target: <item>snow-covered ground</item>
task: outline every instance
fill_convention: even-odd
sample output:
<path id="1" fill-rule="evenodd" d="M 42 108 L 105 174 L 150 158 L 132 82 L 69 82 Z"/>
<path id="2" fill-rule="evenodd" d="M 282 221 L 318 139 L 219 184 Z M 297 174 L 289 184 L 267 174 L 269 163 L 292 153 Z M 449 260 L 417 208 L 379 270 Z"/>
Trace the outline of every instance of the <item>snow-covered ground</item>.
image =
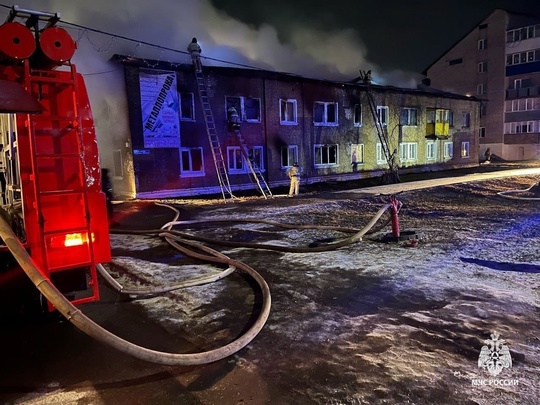
<path id="1" fill-rule="evenodd" d="M 421 238 L 416 246 L 405 241 L 385 243 L 379 240 L 391 231 L 390 225 L 347 247 L 323 252 L 283 252 L 271 250 L 212 246 L 220 251 L 253 267 L 268 281 L 272 294 L 272 311 L 265 327 L 250 345 L 235 356 L 235 371 L 196 394 L 202 403 L 212 403 L 218 393 L 227 398 L 220 403 L 235 403 L 248 384 L 257 386 L 252 403 L 307 404 L 537 404 L 540 391 L 540 214 L 538 201 L 505 199 L 495 194 L 502 190 L 524 189 L 538 181 L 534 176 L 525 176 L 407 191 L 397 196 L 403 205 L 399 215 L 401 230 L 414 230 Z M 137 301 L 153 321 L 199 345 L 215 347 L 235 339 L 253 314 L 256 292 L 245 279 L 236 274 L 207 286 L 185 288 L 162 296 Z M 290 199 L 211 206 L 192 211 L 189 204 L 182 207 L 195 219 L 263 219 L 285 223 L 341 226 L 362 229 L 388 198 L 335 193 Z M 125 286 L 167 285 L 198 275 L 221 271 L 212 265 L 184 263 L 182 256 L 163 248 L 164 242 L 156 237 L 113 234 L 114 274 Z M 301 247 L 347 238 L 351 233 L 313 229 L 286 229 L 259 223 L 206 223 L 175 227 L 184 232 L 215 239 Z M 513 363 L 495 376 L 477 365 L 482 347 L 495 331 L 505 340 Z M 158 248 L 164 255 L 144 255 Z M 389 218 L 386 213 L 378 224 Z M 126 252 L 137 252 L 136 258 Z"/>

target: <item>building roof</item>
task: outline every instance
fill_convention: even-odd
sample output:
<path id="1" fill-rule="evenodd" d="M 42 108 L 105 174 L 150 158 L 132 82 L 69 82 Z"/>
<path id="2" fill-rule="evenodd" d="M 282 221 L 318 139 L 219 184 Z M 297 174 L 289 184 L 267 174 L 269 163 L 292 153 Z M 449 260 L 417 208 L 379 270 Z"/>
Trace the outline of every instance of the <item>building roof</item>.
<path id="1" fill-rule="evenodd" d="M 279 72 L 261 69 L 214 66 L 206 66 L 205 71 L 209 73 L 217 73 L 223 76 L 237 77 L 239 74 L 245 77 L 253 77 L 274 80 L 298 82 L 325 83 L 345 87 L 366 89 L 367 85 L 356 78 L 349 81 L 338 81 L 306 77 L 291 73 Z M 474 101 L 481 101 L 474 97 L 438 90 L 422 84 L 415 88 L 403 88 L 394 86 L 371 84 L 371 88 L 376 91 L 382 93 L 386 92 L 408 94 L 412 94 L 435 97 L 441 97 L 459 99 L 464 99 Z M 111 60 L 117 62 L 142 68 L 154 69 L 171 70 L 186 72 L 192 72 L 193 68 L 191 64 L 182 64 L 144 59 L 135 57 L 115 54 L 111 58 Z"/>

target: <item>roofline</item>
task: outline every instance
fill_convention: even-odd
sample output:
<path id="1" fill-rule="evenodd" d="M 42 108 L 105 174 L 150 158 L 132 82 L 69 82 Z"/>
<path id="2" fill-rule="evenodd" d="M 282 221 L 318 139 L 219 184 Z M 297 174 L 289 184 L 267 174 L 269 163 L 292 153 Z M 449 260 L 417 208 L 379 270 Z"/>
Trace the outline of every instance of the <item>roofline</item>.
<path id="1" fill-rule="evenodd" d="M 349 81 L 336 81 L 324 79 L 312 78 L 290 73 L 273 71 L 262 69 L 254 69 L 219 66 L 206 66 L 204 70 L 234 75 L 241 73 L 248 76 L 257 76 L 265 78 L 294 81 L 299 81 L 315 83 L 326 83 L 344 87 L 358 88 L 362 88 L 366 89 L 367 85 L 361 82 L 357 83 L 353 80 Z M 169 70 L 187 72 L 192 72 L 193 69 L 191 64 L 166 62 L 128 56 L 124 55 L 114 54 L 110 59 L 115 62 L 139 67 L 143 68 Z M 416 94 L 433 97 L 443 97 L 475 101 L 481 101 L 475 97 L 465 96 L 461 94 L 447 92 L 436 89 L 432 91 L 423 90 L 418 88 L 415 89 L 371 84 L 370 87 L 379 92 L 390 92 Z"/>

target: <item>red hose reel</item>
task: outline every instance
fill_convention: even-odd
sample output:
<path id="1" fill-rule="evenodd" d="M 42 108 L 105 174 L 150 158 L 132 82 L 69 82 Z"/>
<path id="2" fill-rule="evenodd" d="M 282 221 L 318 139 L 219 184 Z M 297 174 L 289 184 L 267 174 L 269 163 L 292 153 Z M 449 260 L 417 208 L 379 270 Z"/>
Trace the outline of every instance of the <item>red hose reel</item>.
<path id="1" fill-rule="evenodd" d="M 68 62 L 73 56 L 76 50 L 76 43 L 65 29 L 58 27 L 50 27 L 40 32 L 37 41 L 32 30 L 24 25 L 17 22 L 6 22 L 0 26 L 0 59 L 16 61 L 30 59 L 31 67 L 42 69 L 50 69 Z"/>

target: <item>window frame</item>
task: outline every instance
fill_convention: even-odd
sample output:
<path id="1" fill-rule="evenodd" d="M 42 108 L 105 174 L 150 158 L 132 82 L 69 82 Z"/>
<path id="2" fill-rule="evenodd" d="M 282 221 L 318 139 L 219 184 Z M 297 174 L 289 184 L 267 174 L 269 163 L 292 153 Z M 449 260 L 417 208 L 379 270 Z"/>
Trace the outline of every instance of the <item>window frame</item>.
<path id="1" fill-rule="evenodd" d="M 351 144 L 351 164 L 352 166 L 355 162 L 356 164 L 357 165 L 363 165 L 365 162 L 365 144 L 361 143 L 362 144 Z M 355 154 L 356 156 L 356 162 L 352 159 Z"/>
<path id="2" fill-rule="evenodd" d="M 204 156 L 203 147 L 179 147 L 180 167 L 180 177 L 196 177 L 205 175 Z M 200 170 L 193 170 L 193 153 L 191 153 L 197 149 L 200 153 Z M 189 169 L 184 170 L 184 153 L 187 152 L 188 156 L 188 163 Z"/>
<path id="3" fill-rule="evenodd" d="M 313 122 L 314 126 L 328 126 L 335 127 L 339 125 L 339 107 L 337 102 L 315 101 L 313 107 Z M 323 121 L 319 122 L 315 121 L 316 117 L 316 113 L 315 112 L 318 105 L 323 106 Z M 328 106 L 333 105 L 335 108 L 335 122 L 328 121 Z"/>
<path id="4" fill-rule="evenodd" d="M 377 111 L 377 117 L 381 126 L 388 126 L 389 116 L 389 106 L 381 105 L 376 107 Z"/>
<path id="5" fill-rule="evenodd" d="M 227 170 L 228 174 L 244 174 L 249 173 L 249 166 L 243 154 L 241 146 L 232 145 L 234 146 L 227 146 L 226 152 L 227 154 Z M 258 167 L 259 171 L 263 172 L 265 171 L 264 162 L 264 146 L 252 146 L 247 148 L 249 153 L 253 153 L 254 149 L 259 151 L 260 161 Z M 236 158 L 238 152 L 241 159 L 241 168 L 236 167 L 239 162 Z M 231 155 L 229 153 L 234 152 L 235 158 L 234 160 L 230 159 Z M 234 167 L 231 167 L 231 161 L 235 163 Z"/>
<path id="6" fill-rule="evenodd" d="M 483 61 L 478 63 L 478 73 L 487 73 L 488 71 L 488 65 L 487 61 Z"/>
<path id="7" fill-rule="evenodd" d="M 180 98 L 180 107 L 179 109 L 180 121 L 196 122 L 195 109 L 194 94 L 192 93 L 184 92 L 180 92 L 179 96 Z M 184 96 L 189 96 L 190 98 L 190 115 L 188 116 L 184 116 L 183 113 L 184 112 L 183 105 Z"/>
<path id="8" fill-rule="evenodd" d="M 485 138 L 486 134 L 486 128 L 484 127 L 479 127 L 479 132 L 478 134 L 479 138 Z"/>
<path id="9" fill-rule="evenodd" d="M 322 168 L 339 166 L 339 144 L 316 144 L 312 146 L 314 151 L 313 155 L 314 167 L 317 168 Z M 335 150 L 334 157 L 335 155 L 335 162 L 331 162 L 331 152 L 330 154 L 331 148 Z M 317 162 L 318 155 L 317 154 L 317 149 L 321 150 L 320 158 L 321 156 L 321 163 Z M 328 162 L 324 164 L 323 155 L 326 155 Z M 325 149 L 327 153 L 322 153 Z"/>
<path id="10" fill-rule="evenodd" d="M 399 144 L 399 151 L 400 161 L 403 163 L 410 162 L 414 162 L 418 160 L 418 142 L 404 142 Z"/>
<path id="11" fill-rule="evenodd" d="M 431 160 L 436 160 L 437 158 L 437 142 L 433 141 L 427 141 L 426 144 L 426 160 L 430 161 Z M 430 150 L 432 150 L 432 153 L 430 153 Z"/>
<path id="12" fill-rule="evenodd" d="M 449 160 L 453 158 L 453 142 L 449 141 L 450 142 L 444 142 L 443 147 L 443 156 L 445 160 Z"/>
<path id="13" fill-rule="evenodd" d="M 228 108 L 232 106 L 235 107 L 238 113 L 238 122 L 255 123 L 262 123 L 262 107 L 261 98 L 256 97 L 242 96 L 225 96 L 225 116 L 227 117 Z M 245 104 L 247 99 L 252 100 L 256 100 L 258 104 L 258 119 L 247 118 L 246 108 Z M 230 99 L 238 99 L 238 102 L 231 102 Z"/>
<path id="14" fill-rule="evenodd" d="M 471 118 L 470 116 L 470 112 L 463 112 L 462 115 L 462 128 L 470 128 L 470 122 Z"/>
<path id="15" fill-rule="evenodd" d="M 404 126 L 407 126 L 414 127 L 418 126 L 418 109 L 416 108 L 409 107 L 405 107 L 401 109 L 400 120 L 400 124 Z M 407 111 L 407 115 L 406 120 L 403 119 L 404 117 L 403 113 Z M 413 112 L 414 110 L 414 114 L 410 114 Z M 413 121 L 415 122 L 410 122 Z"/>
<path id="16" fill-rule="evenodd" d="M 470 142 L 468 141 L 462 141 L 461 144 L 461 154 L 460 152 L 461 158 L 470 158 Z"/>
<path id="17" fill-rule="evenodd" d="M 280 156 L 280 160 L 281 168 L 288 168 L 292 167 L 294 163 L 299 161 L 298 158 L 298 145 L 286 145 L 281 147 Z M 284 152 L 286 152 L 287 156 L 286 155 L 288 165 L 283 165 L 284 161 Z M 291 154 L 291 150 L 292 152 L 292 157 Z"/>
<path id="18" fill-rule="evenodd" d="M 381 143 L 377 143 L 376 146 L 376 163 L 379 165 L 388 163 L 383 151 L 382 145 Z"/>
<path id="19" fill-rule="evenodd" d="M 354 127 L 361 127 L 363 124 L 362 110 L 362 105 L 360 104 L 355 104 L 353 108 L 353 123 Z"/>
<path id="20" fill-rule="evenodd" d="M 279 98 L 279 103 L 280 125 L 298 125 L 298 120 L 297 99 L 287 99 Z M 293 115 L 294 115 L 293 119 L 289 119 L 288 114 L 289 109 L 286 106 L 290 104 L 294 105 L 293 106 Z M 285 109 L 284 111 L 282 107 L 283 103 L 286 105 Z M 285 118 L 283 113 L 285 111 Z"/>
<path id="21" fill-rule="evenodd" d="M 487 48 L 487 39 L 483 38 L 478 40 L 478 50 L 486 50 Z"/>

